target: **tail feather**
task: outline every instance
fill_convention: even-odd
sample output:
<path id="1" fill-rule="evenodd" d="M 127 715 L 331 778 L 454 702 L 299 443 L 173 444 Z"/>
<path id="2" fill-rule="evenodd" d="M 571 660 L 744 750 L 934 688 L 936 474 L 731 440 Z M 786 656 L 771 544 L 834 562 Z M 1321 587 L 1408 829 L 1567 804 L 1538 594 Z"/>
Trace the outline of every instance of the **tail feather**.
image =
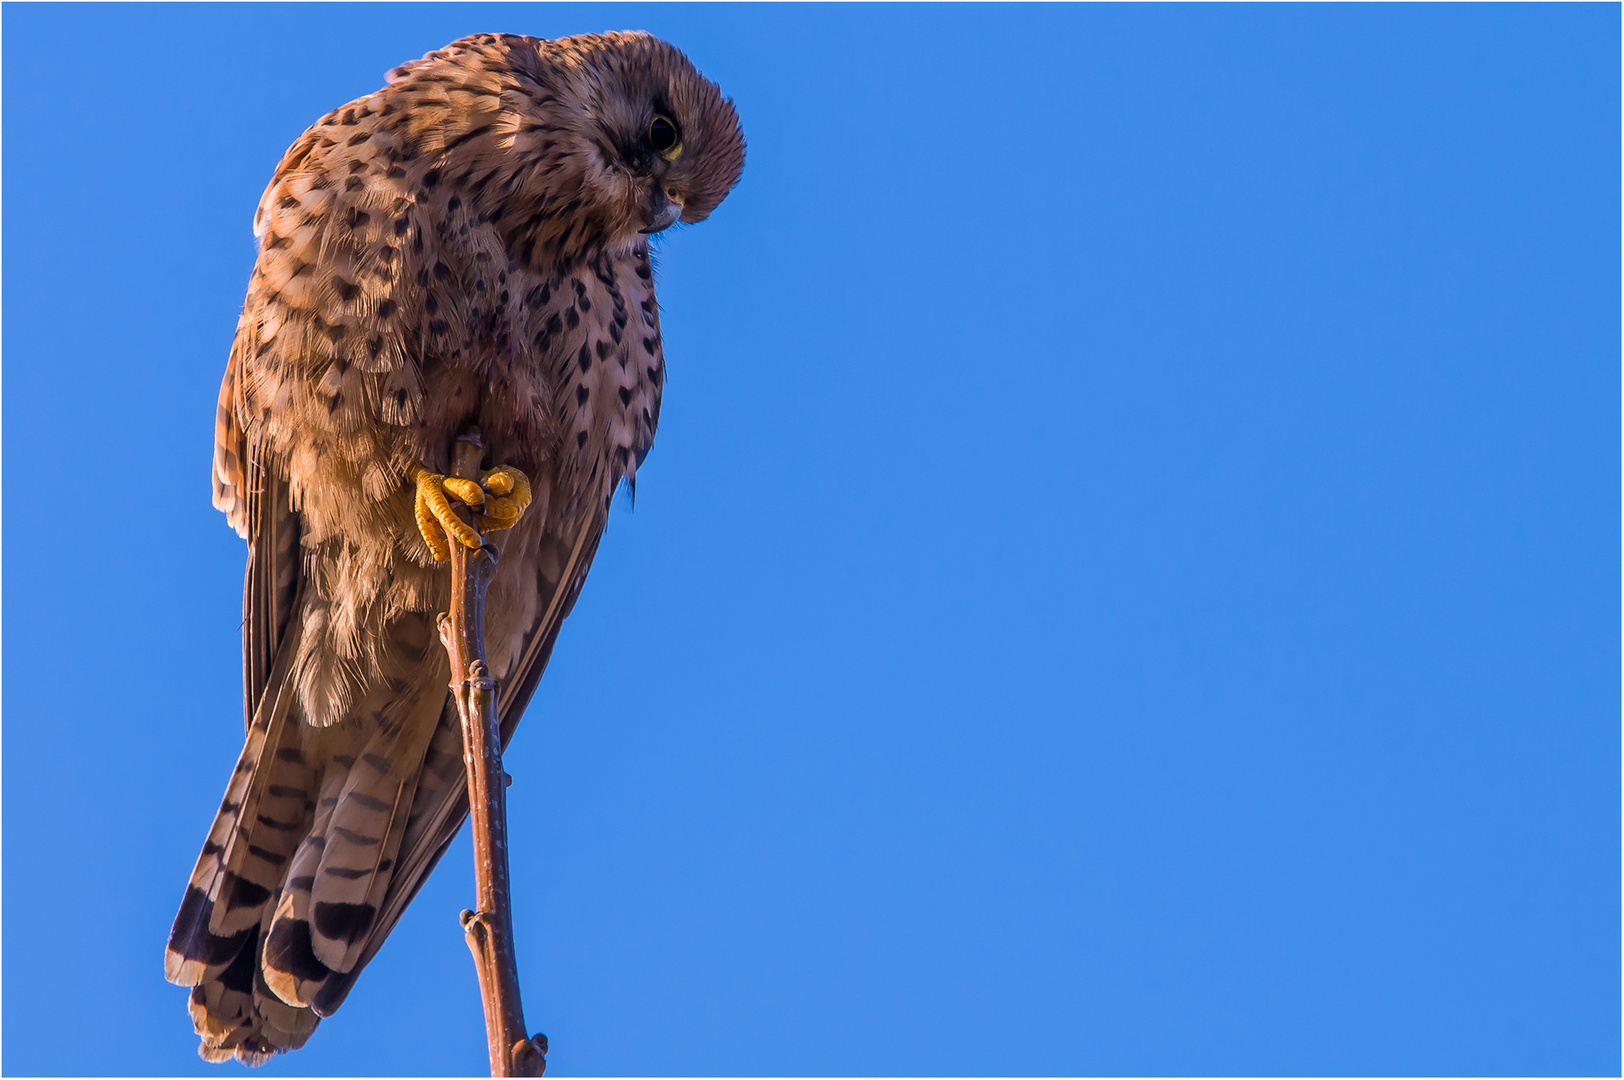
<path id="1" fill-rule="evenodd" d="M 217 1062 L 234 1057 L 249 1065 L 263 1064 L 273 1052 L 301 1046 L 319 1020 L 307 1010 L 295 1010 L 264 992 L 258 968 L 261 943 L 290 860 L 316 802 L 310 795 L 316 777 L 298 743 L 303 725 L 274 703 L 255 720 L 185 895 L 166 953 L 166 974 L 173 981 L 192 986 L 189 1007 L 204 1059 Z"/>
<path id="2" fill-rule="evenodd" d="M 226 938 L 260 922 L 261 913 L 277 892 L 315 801 L 308 794 L 315 778 L 298 745 L 285 744 L 277 747 L 268 762 L 262 763 L 259 770 L 267 775 L 251 820 L 239 818 L 238 834 L 241 841 L 233 864 L 225 870 L 219 892 L 227 901 L 215 904 L 209 929 L 212 934 Z"/>
<path id="3" fill-rule="evenodd" d="M 166 950 L 165 975 L 172 983 L 193 986 L 222 971 L 233 962 L 253 934 L 263 908 L 279 886 L 285 862 L 291 854 L 307 810 L 303 788 L 309 788 L 309 775 L 296 744 L 297 724 L 289 734 L 287 718 L 291 695 L 284 693 L 262 704 L 248 730 L 246 741 L 185 892 Z"/>
<path id="4" fill-rule="evenodd" d="M 399 754 L 363 753 L 349 773 L 348 782 L 328 828 L 322 858 L 312 890 L 313 943 L 317 957 L 332 970 L 348 970 L 376 915 L 377 903 L 388 880 L 416 781 L 418 759 L 404 776 Z"/>
<path id="5" fill-rule="evenodd" d="M 213 978 L 206 979 L 191 990 L 190 1010 L 196 1032 L 201 1038 L 199 1053 L 205 1060 L 218 1063 L 234 1058 L 254 1067 L 267 1061 L 274 1053 L 302 1047 L 319 1022 L 319 1017 L 309 1010 L 291 1006 L 280 1000 L 267 988 L 259 968 L 259 943 L 272 915 L 268 908 L 262 921 L 233 962 Z"/>
<path id="6" fill-rule="evenodd" d="M 252 1036 L 255 1027 L 252 1000 L 254 941 L 248 941 L 229 965 L 215 977 L 201 981 L 192 988 L 189 1009 L 197 1032 L 203 1039 L 202 1054 L 206 1060 L 221 1061 L 230 1058 L 237 1047 Z"/>
<path id="7" fill-rule="evenodd" d="M 301 1048 L 320 1022 L 320 1017 L 310 1009 L 291 1005 L 282 1000 L 269 988 L 260 965 L 255 963 L 255 978 L 253 992 L 254 1009 L 259 1019 L 264 1042 L 283 1051 Z"/>
<path id="8" fill-rule="evenodd" d="M 362 723 L 328 730 L 327 738 L 347 741 L 328 747 L 322 788 L 309 832 L 295 854 L 263 948 L 264 977 L 270 989 L 285 1001 L 326 1014 L 319 1000 L 334 973 L 348 973 L 361 964 L 393 876 L 427 751 L 446 703 L 444 654 L 429 649 L 433 632 L 428 617 L 398 619 L 391 627 L 393 653 L 412 661 L 412 679 L 384 679 L 365 693 L 353 710 Z"/>
<path id="9" fill-rule="evenodd" d="M 436 672 L 441 677 L 402 694 L 399 685 L 390 690 L 395 700 L 383 707 L 359 752 L 331 757 L 318 809 L 318 819 L 297 854 L 267 940 L 264 965 L 268 984 L 287 1001 L 313 1005 L 330 973 L 352 971 L 370 939 L 377 913 L 390 883 L 437 715 L 444 707 L 443 671 Z"/>
<path id="10" fill-rule="evenodd" d="M 310 896 L 325 846 L 328 828 L 348 774 L 341 763 L 354 760 L 352 754 L 340 753 L 328 762 L 310 831 L 296 851 L 273 916 L 266 933 L 261 976 L 274 997 L 298 1007 L 308 1006 L 325 982 L 330 970 L 315 957 L 308 935 Z"/>

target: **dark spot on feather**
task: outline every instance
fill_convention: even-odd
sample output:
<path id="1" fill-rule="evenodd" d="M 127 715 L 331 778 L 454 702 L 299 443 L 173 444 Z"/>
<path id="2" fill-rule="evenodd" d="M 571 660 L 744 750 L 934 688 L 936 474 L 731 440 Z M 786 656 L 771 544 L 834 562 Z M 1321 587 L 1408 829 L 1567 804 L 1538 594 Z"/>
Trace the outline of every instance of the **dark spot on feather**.
<path id="1" fill-rule="evenodd" d="M 335 867 L 327 867 L 322 870 L 323 874 L 335 876 L 347 880 L 355 880 L 372 873 L 372 868 L 360 868 L 356 869 Z"/>
<path id="2" fill-rule="evenodd" d="M 218 978 L 219 983 L 226 989 L 243 994 L 252 994 L 254 976 L 258 968 L 257 925 L 253 930 L 253 940 L 245 943 L 238 951 L 236 956 Z M 200 985 L 194 989 L 194 993 L 203 992 L 206 1002 L 206 990 Z"/>
<path id="3" fill-rule="evenodd" d="M 369 904 L 317 902 L 313 910 L 316 929 L 324 937 L 350 944 L 362 938 L 370 928 L 376 913 L 375 908 Z"/>
<path id="4" fill-rule="evenodd" d="M 280 851 L 273 851 L 269 848 L 261 848 L 257 845 L 248 845 L 248 854 L 264 860 L 274 866 L 281 866 L 288 858 Z"/>
<path id="5" fill-rule="evenodd" d="M 255 908 L 261 907 L 270 896 L 270 890 L 251 881 L 233 874 L 227 874 L 230 881 L 230 888 L 227 894 L 227 910 L 245 907 Z"/>
<path id="6" fill-rule="evenodd" d="M 309 922 L 301 919 L 281 919 L 273 923 L 264 948 L 264 963 L 270 968 L 290 975 L 302 982 L 324 981 L 332 971 L 317 959 L 313 951 Z"/>
<path id="7" fill-rule="evenodd" d="M 367 847 L 374 847 L 382 840 L 378 836 L 369 836 L 341 826 L 333 826 L 333 833 L 347 842 L 358 846 Z"/>
<path id="8" fill-rule="evenodd" d="M 350 799 L 364 808 L 377 812 L 391 809 L 392 804 L 376 797 L 360 792 L 351 792 Z"/>
<path id="9" fill-rule="evenodd" d="M 206 927 L 212 916 L 213 903 L 203 891 L 196 886 L 188 885 L 172 931 L 169 948 L 188 959 L 203 959 L 202 955 L 196 955 L 194 949 L 189 949 L 198 927 Z"/>

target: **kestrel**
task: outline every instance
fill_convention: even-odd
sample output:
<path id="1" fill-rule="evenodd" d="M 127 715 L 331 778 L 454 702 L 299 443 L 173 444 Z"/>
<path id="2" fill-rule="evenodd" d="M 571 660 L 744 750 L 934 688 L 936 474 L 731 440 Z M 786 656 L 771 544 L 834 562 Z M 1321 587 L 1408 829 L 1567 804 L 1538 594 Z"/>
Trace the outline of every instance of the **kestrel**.
<path id="1" fill-rule="evenodd" d="M 246 743 L 186 891 L 166 952 L 166 977 L 191 989 L 190 1008 L 204 1059 L 262 1064 L 272 1053 L 297 1048 L 340 1004 L 455 834 L 468 812 L 460 727 L 434 622 L 450 594 L 436 509 L 444 510 L 445 472 L 455 436 L 477 423 L 489 452 L 482 496 L 500 566 L 487 598 L 486 635 L 505 744 L 535 688 L 592 560 L 618 484 L 632 482 L 654 439 L 665 370 L 647 235 L 708 217 L 740 178 L 745 147 L 733 105 L 673 47 L 645 33 L 617 33 L 548 40 L 493 34 L 471 36 L 391 71 L 383 89 L 328 113 L 285 153 L 254 215 L 259 251 L 222 385 L 216 423 L 214 502 L 248 543 L 243 636 Z"/>

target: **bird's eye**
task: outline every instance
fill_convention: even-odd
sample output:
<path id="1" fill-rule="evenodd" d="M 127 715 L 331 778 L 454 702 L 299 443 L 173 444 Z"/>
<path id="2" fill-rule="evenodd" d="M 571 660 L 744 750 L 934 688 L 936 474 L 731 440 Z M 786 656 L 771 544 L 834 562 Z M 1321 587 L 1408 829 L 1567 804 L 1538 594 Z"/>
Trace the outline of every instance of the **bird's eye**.
<path id="1" fill-rule="evenodd" d="M 664 115 L 655 115 L 651 122 L 648 131 L 649 143 L 656 152 L 668 161 L 673 161 L 680 155 L 682 148 L 681 136 L 674 122 Z"/>

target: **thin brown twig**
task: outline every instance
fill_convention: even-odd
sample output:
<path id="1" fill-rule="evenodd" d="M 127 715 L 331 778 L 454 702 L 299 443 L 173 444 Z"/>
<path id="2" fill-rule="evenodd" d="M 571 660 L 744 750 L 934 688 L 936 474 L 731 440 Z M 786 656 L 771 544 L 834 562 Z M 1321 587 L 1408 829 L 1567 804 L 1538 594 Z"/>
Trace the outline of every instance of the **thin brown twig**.
<path id="1" fill-rule="evenodd" d="M 440 619 L 440 632 L 451 662 L 451 684 L 461 719 L 473 833 L 478 910 L 462 912 L 462 926 L 475 962 L 485 1016 L 491 1077 L 543 1076 L 547 1043 L 545 1036 L 528 1037 L 524 1023 L 513 942 L 505 811 L 505 775 L 502 768 L 496 681 L 489 677 L 484 645 L 484 607 L 487 588 L 496 568 L 496 552 L 487 544 L 474 551 L 451 541 L 452 588 L 449 612 Z M 484 449 L 478 427 L 471 427 L 456 440 L 450 476 L 477 480 Z"/>

